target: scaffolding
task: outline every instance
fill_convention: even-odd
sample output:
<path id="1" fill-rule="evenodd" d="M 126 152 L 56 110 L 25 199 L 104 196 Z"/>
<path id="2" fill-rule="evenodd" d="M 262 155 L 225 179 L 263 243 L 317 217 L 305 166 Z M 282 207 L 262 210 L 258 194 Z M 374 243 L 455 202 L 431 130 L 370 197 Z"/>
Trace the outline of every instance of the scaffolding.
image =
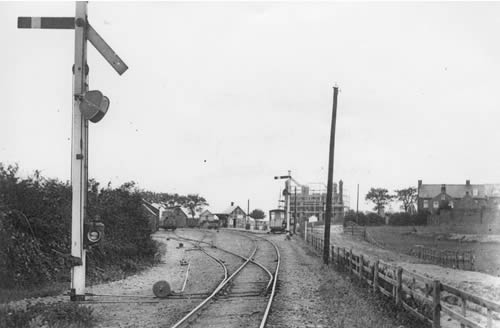
<path id="1" fill-rule="evenodd" d="M 303 185 L 299 185 L 293 186 L 291 192 L 290 211 L 293 217 L 300 223 L 313 216 L 317 217 L 318 221 L 324 221 L 324 216 L 326 211 L 327 189 L 326 185 L 323 183 L 310 183 Z M 342 223 L 344 214 L 349 207 L 349 203 L 350 199 L 341 181 L 338 183 L 334 183 L 332 196 L 333 212 L 333 222 L 338 223 Z"/>

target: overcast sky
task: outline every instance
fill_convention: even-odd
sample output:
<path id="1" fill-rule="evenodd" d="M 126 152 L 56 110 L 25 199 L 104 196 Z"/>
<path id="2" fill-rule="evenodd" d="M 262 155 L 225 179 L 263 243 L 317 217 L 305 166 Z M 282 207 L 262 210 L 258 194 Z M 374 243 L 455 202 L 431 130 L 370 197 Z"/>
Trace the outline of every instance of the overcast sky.
<path id="1" fill-rule="evenodd" d="M 299 182 L 326 182 L 333 86 L 340 86 L 338 106 L 334 178 L 343 179 L 351 198 L 351 206 L 355 208 L 356 184 L 360 184 L 360 209 L 368 209 L 372 206 L 363 200 L 369 187 L 384 187 L 390 190 L 416 185 L 419 178 L 428 183 L 499 183 L 500 100 L 500 3 L 167 3 L 125 3 L 89 2 L 89 22 L 128 65 L 130 69 L 120 77 L 89 43 L 90 88 L 100 90 L 111 99 L 110 110 L 103 120 L 90 128 L 90 175 L 104 184 L 110 181 L 116 186 L 132 179 L 145 189 L 164 192 L 199 193 L 207 198 L 214 210 L 222 209 L 233 201 L 245 208 L 249 198 L 252 206 L 268 210 L 276 206 L 282 183 L 272 179 L 274 175 L 286 174 L 288 169 Z M 68 180 L 70 173 L 71 97 L 74 32 L 69 30 L 20 30 L 16 28 L 18 16 L 74 16 L 75 3 L 18 3 L 0 2 L 1 75 L 0 162 L 19 163 L 25 175 L 38 168 L 46 176 Z"/>

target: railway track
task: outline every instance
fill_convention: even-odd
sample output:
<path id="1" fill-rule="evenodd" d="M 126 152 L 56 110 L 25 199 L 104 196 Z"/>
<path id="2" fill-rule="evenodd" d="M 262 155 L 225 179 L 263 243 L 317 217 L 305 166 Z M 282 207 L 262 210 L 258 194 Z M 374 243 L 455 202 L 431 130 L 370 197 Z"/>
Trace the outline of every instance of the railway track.
<path id="1" fill-rule="evenodd" d="M 275 294 L 280 264 L 280 256 L 279 251 L 275 244 L 265 238 L 254 235 L 249 235 L 244 233 L 228 232 L 250 239 L 254 247 L 250 255 L 246 256 L 215 246 L 202 240 L 184 237 L 176 234 L 176 238 L 198 245 L 203 244 L 212 246 L 208 248 L 201 248 L 205 254 L 220 252 L 231 255 L 242 263 L 234 270 L 230 276 L 222 280 L 215 290 L 191 311 L 171 327 L 174 328 L 189 326 L 190 327 L 229 327 L 234 326 L 265 327 Z M 202 239 L 206 236 L 204 232 Z M 214 259 L 218 256 L 212 255 Z"/>

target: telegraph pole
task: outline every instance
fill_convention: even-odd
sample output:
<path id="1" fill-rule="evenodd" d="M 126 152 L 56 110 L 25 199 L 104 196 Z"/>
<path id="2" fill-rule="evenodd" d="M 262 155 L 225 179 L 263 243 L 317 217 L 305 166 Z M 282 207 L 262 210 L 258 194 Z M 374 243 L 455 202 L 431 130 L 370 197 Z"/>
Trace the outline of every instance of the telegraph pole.
<path id="1" fill-rule="evenodd" d="M 297 188 L 295 185 L 294 190 L 294 219 L 293 230 L 293 234 L 297 233 L 296 232 L 297 218 Z"/>
<path id="2" fill-rule="evenodd" d="M 289 169 L 288 173 L 288 177 L 285 184 L 286 184 L 286 217 L 287 227 L 286 225 L 287 234 L 290 235 L 290 197 L 291 177 L 291 172 Z"/>
<path id="3" fill-rule="evenodd" d="M 329 261 L 330 245 L 330 230 L 332 211 L 332 200 L 333 178 L 334 160 L 335 138 L 335 131 L 336 121 L 337 107 L 338 87 L 334 87 L 333 103 L 332 110 L 331 134 L 330 139 L 329 162 L 328 176 L 327 191 L 326 211 L 324 233 L 324 241 L 323 260 L 324 264 L 328 265 Z"/>
<path id="4" fill-rule="evenodd" d="M 245 228 L 246 230 L 246 226 L 248 222 L 248 220 L 250 213 L 249 209 L 250 207 L 250 199 L 248 199 L 247 206 L 247 218 L 245 224 Z"/>

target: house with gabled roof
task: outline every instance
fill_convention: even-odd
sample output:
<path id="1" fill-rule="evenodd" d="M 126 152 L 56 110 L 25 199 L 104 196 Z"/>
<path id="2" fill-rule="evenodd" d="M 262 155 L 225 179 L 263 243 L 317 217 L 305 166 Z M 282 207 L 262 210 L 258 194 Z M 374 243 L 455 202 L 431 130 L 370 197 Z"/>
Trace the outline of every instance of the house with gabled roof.
<path id="1" fill-rule="evenodd" d="M 450 209 L 454 208 L 468 210 L 466 209 L 475 210 L 483 208 L 494 208 L 500 206 L 500 184 L 472 184 L 467 179 L 465 184 L 422 184 L 422 180 L 418 180 L 418 186 L 417 211 L 427 211 L 431 213 L 436 213 L 441 209 L 446 208 Z"/>
<path id="2" fill-rule="evenodd" d="M 427 224 L 435 226 L 448 232 L 475 234 L 481 234 L 500 233 L 500 184 L 472 184 L 467 179 L 465 184 L 423 184 L 420 179 L 418 182 L 418 192 L 417 205 L 418 211 L 431 213 L 427 219 Z"/>
<path id="3" fill-rule="evenodd" d="M 220 219 L 222 228 L 223 227 L 242 228 L 246 227 L 245 226 L 246 213 L 238 206 L 231 202 L 231 205 L 224 210 L 216 213 L 217 217 Z"/>
<path id="4" fill-rule="evenodd" d="M 212 213 L 209 209 L 205 209 L 200 213 L 199 224 L 200 227 L 207 227 L 216 224 L 217 227 L 220 221 L 217 215 Z"/>

